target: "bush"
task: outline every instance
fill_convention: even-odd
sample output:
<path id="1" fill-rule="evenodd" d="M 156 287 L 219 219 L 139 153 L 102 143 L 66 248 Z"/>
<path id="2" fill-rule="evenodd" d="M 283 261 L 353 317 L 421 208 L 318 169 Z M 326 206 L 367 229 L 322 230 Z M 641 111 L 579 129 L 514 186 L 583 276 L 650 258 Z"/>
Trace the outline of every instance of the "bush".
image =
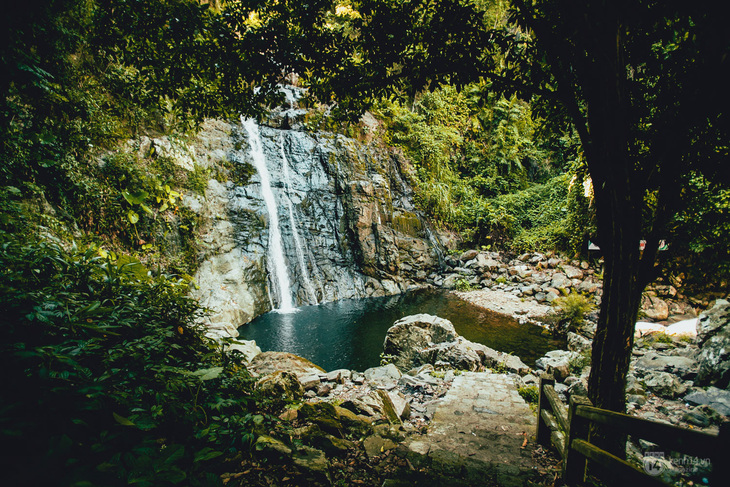
<path id="1" fill-rule="evenodd" d="M 585 322 L 585 315 L 594 309 L 594 305 L 589 298 L 572 290 L 567 296 L 559 297 L 552 302 L 552 308 L 553 314 L 552 319 L 554 332 L 560 334 L 564 334 L 568 331 L 578 329 Z"/>
<path id="2" fill-rule="evenodd" d="M 218 344 L 204 337 L 199 305 L 187 296 L 190 282 L 169 275 L 152 276 L 137 259 L 113 254 L 93 245 L 64 247 L 51 241 L 26 240 L 0 232 L 0 305 L 4 313 L 0 336 L 0 364 L 4 372 L 4 393 L 0 398 L 0 426 L 4 435 L 4 451 L 14 451 L 12 464 L 2 468 L 9 485 L 165 485 L 186 480 L 205 485 L 221 460 L 251 446 L 257 426 L 266 419 L 259 411 L 267 404 L 253 392 L 252 379 L 238 356 L 223 352 Z"/>
<path id="3" fill-rule="evenodd" d="M 529 404 L 537 404 L 539 397 L 539 390 L 537 386 L 533 385 L 527 385 L 518 388 L 518 392 L 523 399 Z"/>

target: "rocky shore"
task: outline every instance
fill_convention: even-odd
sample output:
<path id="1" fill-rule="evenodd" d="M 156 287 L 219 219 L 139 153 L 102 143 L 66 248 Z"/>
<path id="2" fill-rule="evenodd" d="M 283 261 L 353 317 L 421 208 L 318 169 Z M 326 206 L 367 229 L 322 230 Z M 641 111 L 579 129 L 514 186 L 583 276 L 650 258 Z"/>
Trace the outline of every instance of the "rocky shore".
<path id="1" fill-rule="evenodd" d="M 323 448 L 322 458 L 357 446 L 375 464 L 388 457 L 387 470 L 396 464 L 403 468 L 423 460 L 402 447 L 405 438 L 424 433 L 455 377 L 464 371 L 490 371 L 509 377 L 527 399 L 536 397 L 539 374 L 544 372 L 556 377 L 555 389 L 566 402 L 571 395 L 586 395 L 590 363 L 590 351 L 597 315 L 594 310 L 580 326 L 567 329 L 568 350 L 553 350 L 532 364 L 525 364 L 518 358 L 469 341 L 457 335 L 450 322 L 434 316 L 416 315 L 400 319 L 388 332 L 384 345 L 384 364 L 361 373 L 347 370 L 325 371 L 302 358 L 279 352 L 258 353 L 248 367 L 259 379 L 259 387 L 281 397 L 303 401 L 305 411 L 288 409 L 282 416 L 295 424 L 309 424 L 297 437 L 304 443 Z M 730 416 L 730 303 L 718 298 L 706 312 L 700 307 L 708 301 L 686 299 L 674 284 L 658 283 L 648 287 L 643 303 L 643 321 L 637 323 L 634 349 L 627 385 L 627 412 L 642 418 L 715 433 Z M 448 270 L 442 277 L 428 278 L 436 286 L 453 289 L 460 297 L 476 305 L 517 318 L 527 326 L 549 322 L 552 309 L 550 303 L 573 292 L 587 296 L 594 305 L 601 302 L 600 262 L 565 261 L 553 256 L 527 254 L 512 259 L 495 252 L 468 251 L 457 257 L 447 257 Z M 327 434 L 310 426 L 318 414 L 308 408 L 326 409 L 339 426 Z M 657 447 L 642 441 L 628 444 L 628 457 L 638 464 Z M 669 482 L 694 478 L 668 461 L 661 476 Z M 257 449 L 297 456 L 295 450 L 274 445 L 279 440 L 264 437 Z M 322 460 L 318 467 L 299 461 L 313 472 L 327 464 Z M 700 477 L 707 472 L 700 469 L 693 474 Z"/>

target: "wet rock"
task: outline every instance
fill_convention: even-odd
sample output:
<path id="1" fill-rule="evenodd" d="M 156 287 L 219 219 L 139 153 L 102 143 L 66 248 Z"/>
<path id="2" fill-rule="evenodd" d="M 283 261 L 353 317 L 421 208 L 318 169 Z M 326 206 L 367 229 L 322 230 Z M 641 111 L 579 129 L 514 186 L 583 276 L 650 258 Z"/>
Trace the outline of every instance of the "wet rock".
<path id="1" fill-rule="evenodd" d="M 730 302 L 723 300 L 717 300 L 713 308 L 701 315 L 697 326 L 698 334 L 697 338 L 700 349 L 698 360 L 700 364 L 697 378 L 695 382 L 698 385 L 714 385 L 721 388 L 728 388 L 730 384 Z"/>

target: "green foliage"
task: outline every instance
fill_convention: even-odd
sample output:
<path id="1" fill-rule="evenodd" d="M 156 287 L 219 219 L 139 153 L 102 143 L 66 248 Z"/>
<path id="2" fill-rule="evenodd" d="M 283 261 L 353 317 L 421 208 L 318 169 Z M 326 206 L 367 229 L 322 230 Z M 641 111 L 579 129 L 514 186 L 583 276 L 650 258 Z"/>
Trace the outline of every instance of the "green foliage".
<path id="1" fill-rule="evenodd" d="M 527 386 L 522 386 L 518 388 L 518 392 L 523 399 L 529 404 L 537 404 L 539 397 L 539 391 L 537 386 L 533 385 L 525 385 Z"/>
<path id="2" fill-rule="evenodd" d="M 589 298 L 572 290 L 568 295 L 557 298 L 552 303 L 553 312 L 555 315 L 556 327 L 561 329 L 572 330 L 579 328 L 584 323 L 585 315 L 594 309 L 595 307 Z"/>
<path id="3" fill-rule="evenodd" d="M 188 295 L 189 282 L 167 275 L 152 276 L 138 260 L 92 246 L 66 248 L 55 242 L 25 239 L 2 232 L 0 238 L 0 300 L 4 315 L 0 335 L 0 358 L 5 375 L 5 392 L 0 400 L 0 426 L 4 434 L 4 450 L 16 452 L 14 464 L 4 467 L 3 475 L 13 484 L 98 485 L 168 485 L 187 481 L 199 485 L 222 458 L 249 448 L 262 417 L 258 411 L 266 404 L 252 392 L 252 380 L 238 356 L 222 352 L 219 345 L 203 336 L 204 328 L 198 323 L 202 310 Z"/>
<path id="4" fill-rule="evenodd" d="M 730 276 L 730 246 L 727 242 L 727 237 L 730 233 L 730 189 L 721 187 L 698 174 L 691 174 L 681 192 L 688 204 L 682 207 L 674 218 L 667 235 L 671 253 L 683 257 L 684 262 L 676 269 L 677 273 L 685 272 L 691 282 L 700 284 L 708 282 L 708 276 Z"/>
<path id="5" fill-rule="evenodd" d="M 541 148 L 537 131 L 538 122 L 533 120 L 529 105 L 515 97 L 507 98 L 497 96 L 489 91 L 489 86 L 483 83 L 475 83 L 458 90 L 452 85 L 442 85 L 434 91 L 418 95 L 411 108 L 395 101 L 381 101 L 375 108 L 375 114 L 384 123 L 384 141 L 402 147 L 414 166 L 412 178 L 416 188 L 416 199 L 420 206 L 439 222 L 460 232 L 464 239 L 475 244 L 490 243 L 493 237 L 505 244 L 514 241 L 515 248 L 524 249 L 546 245 L 560 248 L 568 239 L 554 235 L 564 223 L 567 192 L 565 178 L 554 180 L 535 190 L 530 186 L 562 168 L 551 165 L 550 157 L 565 163 L 571 157 L 566 151 L 574 146 L 567 143 L 562 146 L 557 142 L 551 147 Z M 519 197 L 510 201 L 508 193 L 524 189 L 531 192 L 521 198 L 531 201 L 522 205 Z M 548 208 L 537 208 L 549 198 L 553 201 Z M 540 190 L 544 193 L 553 192 L 549 195 L 535 194 Z"/>
<path id="6" fill-rule="evenodd" d="M 464 292 L 471 291 L 478 288 L 478 287 L 471 284 L 467 279 L 463 278 L 458 278 L 454 284 L 454 288 L 458 291 Z"/>
<path id="7" fill-rule="evenodd" d="M 570 360 L 568 365 L 571 373 L 575 375 L 580 375 L 585 368 L 591 365 L 592 358 L 590 351 L 583 351 L 578 355 Z"/>

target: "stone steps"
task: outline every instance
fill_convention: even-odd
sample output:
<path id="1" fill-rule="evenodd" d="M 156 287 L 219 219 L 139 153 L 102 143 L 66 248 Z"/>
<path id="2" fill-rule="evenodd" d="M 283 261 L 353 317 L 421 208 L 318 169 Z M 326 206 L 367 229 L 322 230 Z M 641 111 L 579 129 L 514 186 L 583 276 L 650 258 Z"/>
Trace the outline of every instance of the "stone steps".
<path id="1" fill-rule="evenodd" d="M 484 372 L 465 372 L 455 378 L 451 388 L 437 408 L 426 435 L 411 439 L 406 445 L 420 464 L 429 465 L 431 471 L 443 476 L 446 485 L 446 479 L 459 479 L 463 485 L 486 485 L 517 486 L 528 485 L 534 477 L 536 465 L 532 458 L 536 425 L 536 416 L 519 394 L 512 378 L 507 375 Z M 527 437 L 527 445 L 522 447 Z"/>

